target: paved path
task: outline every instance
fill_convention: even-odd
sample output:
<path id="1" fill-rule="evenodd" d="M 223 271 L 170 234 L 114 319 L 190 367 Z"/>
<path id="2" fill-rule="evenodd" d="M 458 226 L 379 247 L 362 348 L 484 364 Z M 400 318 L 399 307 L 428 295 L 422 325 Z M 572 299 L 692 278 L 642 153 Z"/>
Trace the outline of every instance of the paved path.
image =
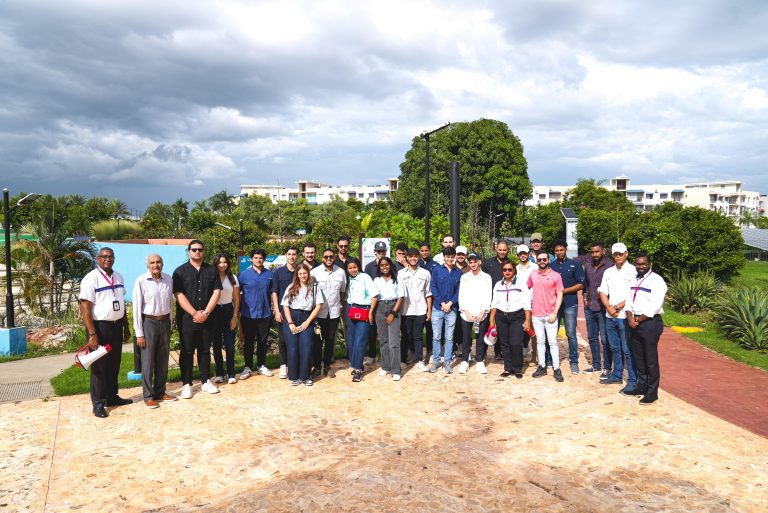
<path id="1" fill-rule="evenodd" d="M 719 354 L 668 328 L 665 328 L 659 346 L 661 377 L 660 387 L 671 394 L 716 416 L 768 438 L 768 372 L 734 361 Z M 581 336 L 587 338 L 586 324 L 582 314 L 578 322 L 578 329 Z"/>

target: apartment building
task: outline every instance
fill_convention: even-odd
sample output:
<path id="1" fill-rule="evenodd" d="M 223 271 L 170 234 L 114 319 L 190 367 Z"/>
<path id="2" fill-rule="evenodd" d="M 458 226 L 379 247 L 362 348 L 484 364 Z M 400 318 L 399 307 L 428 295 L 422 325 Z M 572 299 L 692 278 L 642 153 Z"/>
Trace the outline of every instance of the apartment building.
<path id="1" fill-rule="evenodd" d="M 240 185 L 240 197 L 251 195 L 267 196 L 274 203 L 281 201 L 295 201 L 299 199 L 306 199 L 308 203 L 318 205 L 331 201 L 335 195 L 343 200 L 356 199 L 366 204 L 374 202 L 387 200 L 391 192 L 397 190 L 399 178 L 389 178 L 386 185 L 349 185 L 337 186 L 324 184 L 315 181 L 303 180 L 296 182 L 296 187 L 287 187 L 279 185 Z"/>

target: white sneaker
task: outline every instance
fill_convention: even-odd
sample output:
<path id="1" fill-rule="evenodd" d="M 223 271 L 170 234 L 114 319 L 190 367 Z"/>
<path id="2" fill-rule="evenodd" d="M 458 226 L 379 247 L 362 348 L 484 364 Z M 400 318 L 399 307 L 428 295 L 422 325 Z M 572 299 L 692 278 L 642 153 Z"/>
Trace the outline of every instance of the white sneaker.
<path id="1" fill-rule="evenodd" d="M 429 371 L 429 367 L 425 365 L 422 361 L 419 361 L 415 366 L 416 369 L 421 372 L 427 372 Z"/>
<path id="2" fill-rule="evenodd" d="M 252 373 L 252 372 L 250 368 L 246 366 L 243 370 L 240 376 L 240 379 L 243 380 L 247 379 Z"/>
<path id="3" fill-rule="evenodd" d="M 212 394 L 214 394 L 219 393 L 219 389 L 210 381 L 212 380 L 208 380 L 207 382 L 202 385 L 201 389 L 206 392 Z"/>
<path id="4" fill-rule="evenodd" d="M 466 374 L 467 371 L 469 367 L 469 363 L 465 361 L 462 361 L 458 369 L 458 372 L 461 374 Z"/>
<path id="5" fill-rule="evenodd" d="M 400 381 L 401 377 L 399 374 L 393 374 L 392 379 L 394 381 Z"/>
<path id="6" fill-rule="evenodd" d="M 485 365 L 483 361 L 478 361 L 476 364 L 476 369 L 478 373 L 483 374 L 487 374 L 487 370 Z"/>
<path id="7" fill-rule="evenodd" d="M 235 384 L 237 383 L 237 379 L 234 377 L 232 377 L 228 379 L 228 384 Z"/>
<path id="8" fill-rule="evenodd" d="M 281 365 L 279 371 L 279 376 L 278 374 L 279 379 L 287 379 L 288 375 L 287 374 L 287 365 L 283 364 L 285 365 Z"/>
<path id="9" fill-rule="evenodd" d="M 191 385 L 187 384 L 184 384 L 182 390 L 181 397 L 184 399 L 188 399 L 192 398 L 192 390 Z"/>
<path id="10" fill-rule="evenodd" d="M 224 378 L 221 376 L 216 376 L 214 380 L 214 383 L 222 383 L 224 382 Z"/>
<path id="11" fill-rule="evenodd" d="M 386 370 L 382 369 L 378 372 L 378 375 L 382 377 L 387 375 L 389 373 Z"/>
<path id="12" fill-rule="evenodd" d="M 269 377 L 273 376 L 273 372 L 269 370 L 266 366 L 262 365 L 258 370 L 259 374 L 264 376 Z"/>
<path id="13" fill-rule="evenodd" d="M 364 360 L 364 364 L 367 365 L 373 365 L 374 361 L 374 358 L 369 357 L 365 357 Z"/>

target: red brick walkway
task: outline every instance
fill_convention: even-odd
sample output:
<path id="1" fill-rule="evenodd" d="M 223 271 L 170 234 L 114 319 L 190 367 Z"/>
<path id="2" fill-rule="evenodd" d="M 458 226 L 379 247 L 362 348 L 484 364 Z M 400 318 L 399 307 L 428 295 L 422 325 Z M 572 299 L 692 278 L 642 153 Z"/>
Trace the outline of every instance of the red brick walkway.
<path id="1" fill-rule="evenodd" d="M 667 392 L 718 417 L 762 436 L 768 438 L 768 372 L 763 371 L 729 359 L 666 327 L 659 343 L 661 378 L 661 388 Z M 586 340 L 587 336 L 586 324 L 581 313 L 578 325 L 579 332 Z"/>

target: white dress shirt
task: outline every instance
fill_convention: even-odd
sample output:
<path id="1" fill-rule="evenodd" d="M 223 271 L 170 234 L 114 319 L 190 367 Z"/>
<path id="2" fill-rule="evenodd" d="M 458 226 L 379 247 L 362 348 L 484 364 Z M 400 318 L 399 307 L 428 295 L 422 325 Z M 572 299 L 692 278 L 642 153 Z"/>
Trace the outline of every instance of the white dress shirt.
<path id="1" fill-rule="evenodd" d="M 609 304 L 614 307 L 628 299 L 630 288 L 634 282 L 637 273 L 635 268 L 632 264 L 624 263 L 620 270 L 617 266 L 610 267 L 605 272 L 601 284 L 598 288 L 598 292 L 608 295 Z M 626 303 L 624 308 L 618 311 L 618 318 L 622 319 L 626 319 Z M 607 311 L 606 317 L 612 317 Z"/>
<path id="2" fill-rule="evenodd" d="M 324 265 L 313 268 L 310 274 L 317 284 L 317 294 L 323 298 L 321 309 L 318 314 L 318 318 L 329 318 L 334 319 L 340 317 L 342 308 L 341 301 L 341 294 L 345 293 L 346 289 L 346 272 L 335 264 L 329 272 Z"/>
<path id="3" fill-rule="evenodd" d="M 405 290 L 404 302 L 401 308 L 403 315 L 426 315 L 427 311 L 427 303 L 426 298 L 431 296 L 431 276 L 430 272 L 420 266 L 414 271 L 407 267 L 399 271 L 398 276 L 398 281 L 403 283 Z"/>
<path id="4" fill-rule="evenodd" d="M 143 328 L 142 315 L 162 316 L 172 314 L 173 306 L 173 288 L 172 277 L 162 271 L 158 280 L 153 278 L 151 272 L 147 271 L 136 279 L 134 284 L 132 297 L 133 319 L 133 324 L 136 338 L 144 336 Z"/>
<path id="5" fill-rule="evenodd" d="M 322 304 L 323 300 L 322 295 L 318 294 L 317 298 L 313 299 L 313 294 L 312 287 L 301 286 L 298 291 L 297 295 L 291 301 L 289 296 L 290 292 L 290 287 L 286 290 L 280 306 L 287 306 L 292 309 L 299 310 L 312 311 L 316 304 Z"/>
<path id="6" fill-rule="evenodd" d="M 379 291 L 378 298 L 379 301 L 387 301 L 396 300 L 399 298 L 404 297 L 405 293 L 404 284 L 400 280 L 396 283 L 391 278 L 387 280 L 382 277 L 378 277 L 374 279 L 374 284 Z"/>
<path id="7" fill-rule="evenodd" d="M 476 317 L 481 316 L 476 320 L 481 321 L 485 316 L 490 310 L 492 295 L 493 284 L 490 275 L 482 271 L 476 275 L 471 271 L 461 276 L 458 294 L 458 306 L 460 310 L 462 319 L 467 320 L 467 314 Z"/>
<path id="8" fill-rule="evenodd" d="M 502 279 L 493 287 L 493 298 L 491 307 L 503 312 L 509 313 L 521 310 L 521 309 L 531 311 L 531 293 L 527 286 L 527 277 L 523 281 L 520 276 L 513 277 L 513 283 L 508 283 Z"/>
<path id="9" fill-rule="evenodd" d="M 667 286 L 663 278 L 650 270 L 644 277 L 640 278 L 636 277 L 629 291 L 627 302 L 625 307 L 627 311 L 632 311 L 635 316 L 644 315 L 649 318 L 659 314 L 663 314 L 663 306 L 665 295 L 667 291 Z"/>
<path id="10" fill-rule="evenodd" d="M 122 319 L 125 314 L 125 305 L 124 301 L 125 291 L 124 280 L 121 274 L 115 271 L 109 276 L 98 267 L 88 273 L 81 281 L 79 299 L 90 301 L 93 305 L 92 309 L 93 321 L 116 321 Z M 117 311 L 113 306 L 117 300 Z"/>

